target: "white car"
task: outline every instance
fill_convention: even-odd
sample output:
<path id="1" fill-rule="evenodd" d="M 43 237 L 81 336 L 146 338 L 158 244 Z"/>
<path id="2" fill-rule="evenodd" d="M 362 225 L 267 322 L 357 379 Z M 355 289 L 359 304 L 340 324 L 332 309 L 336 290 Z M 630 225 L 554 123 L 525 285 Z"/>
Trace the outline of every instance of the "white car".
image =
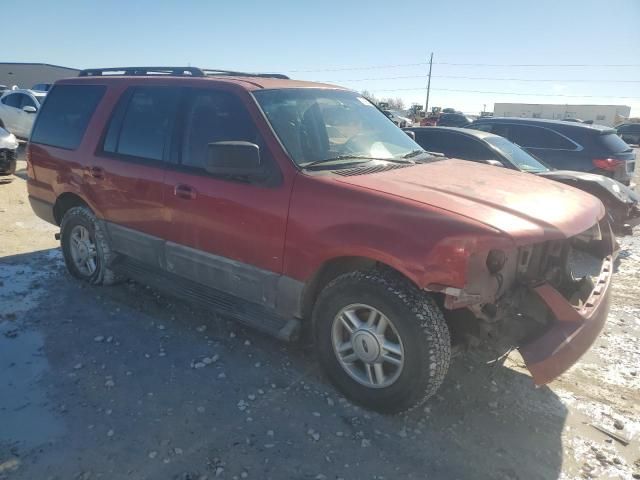
<path id="1" fill-rule="evenodd" d="M 47 93 L 23 89 L 5 91 L 0 98 L 0 126 L 12 133 L 19 138 L 28 139 L 37 113 Z"/>

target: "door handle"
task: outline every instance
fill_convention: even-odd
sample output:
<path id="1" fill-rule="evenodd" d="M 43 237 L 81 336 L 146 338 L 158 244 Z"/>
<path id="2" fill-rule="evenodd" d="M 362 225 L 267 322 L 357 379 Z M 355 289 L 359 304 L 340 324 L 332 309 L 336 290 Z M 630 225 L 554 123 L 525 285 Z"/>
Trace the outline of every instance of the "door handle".
<path id="1" fill-rule="evenodd" d="M 89 168 L 89 174 L 93 177 L 99 179 L 103 179 L 104 177 L 104 172 L 103 168 L 94 166 Z"/>
<path id="2" fill-rule="evenodd" d="M 175 196 L 183 199 L 192 200 L 196 198 L 196 190 L 192 187 L 188 185 L 183 184 L 179 184 L 174 187 L 174 194 Z"/>

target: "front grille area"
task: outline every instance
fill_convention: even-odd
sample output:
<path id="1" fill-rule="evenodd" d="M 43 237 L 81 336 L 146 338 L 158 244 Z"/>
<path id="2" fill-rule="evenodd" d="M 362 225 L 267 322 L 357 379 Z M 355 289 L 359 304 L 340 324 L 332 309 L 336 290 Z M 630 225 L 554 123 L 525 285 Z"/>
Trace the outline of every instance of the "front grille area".
<path id="1" fill-rule="evenodd" d="M 16 160 L 16 150 L 8 149 L 2 149 L 0 152 L 0 169 L 4 169 L 8 168 L 11 163 Z"/>
<path id="2" fill-rule="evenodd" d="M 400 164 L 396 164 L 388 163 L 386 164 L 382 164 L 370 166 L 365 166 L 334 170 L 333 173 L 343 176 L 351 176 L 371 174 L 376 173 L 408 167 L 414 166 L 416 165 L 412 163 Z"/>

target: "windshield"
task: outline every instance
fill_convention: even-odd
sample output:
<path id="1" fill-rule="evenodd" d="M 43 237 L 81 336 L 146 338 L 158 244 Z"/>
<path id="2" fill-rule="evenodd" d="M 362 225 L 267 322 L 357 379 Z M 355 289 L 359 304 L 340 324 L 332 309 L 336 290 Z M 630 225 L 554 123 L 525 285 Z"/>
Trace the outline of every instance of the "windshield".
<path id="1" fill-rule="evenodd" d="M 520 169 L 527 172 L 537 173 L 551 170 L 530 154 L 505 138 L 498 136 L 485 137 L 485 141 L 497 149 L 510 161 Z"/>
<path id="2" fill-rule="evenodd" d="M 294 161 L 302 166 L 325 161 L 347 161 L 357 159 L 401 159 L 408 155 L 423 151 L 410 137 L 391 122 L 370 102 L 355 92 L 339 90 L 321 89 L 258 90 L 254 95 L 279 138 Z"/>

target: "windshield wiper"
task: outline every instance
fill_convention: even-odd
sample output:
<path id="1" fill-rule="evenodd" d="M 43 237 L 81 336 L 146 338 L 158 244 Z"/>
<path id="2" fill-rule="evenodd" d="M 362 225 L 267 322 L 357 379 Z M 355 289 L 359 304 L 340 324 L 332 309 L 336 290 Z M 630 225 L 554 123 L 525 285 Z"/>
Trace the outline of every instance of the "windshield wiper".
<path id="1" fill-rule="evenodd" d="M 363 162 L 357 162 L 360 163 L 365 163 L 369 161 L 384 161 L 396 163 L 415 163 L 412 161 L 400 159 L 388 158 L 382 158 L 365 156 L 357 155 L 340 155 L 334 157 L 313 161 L 302 165 L 302 167 L 306 169 L 323 164 L 328 163 L 344 160 L 363 160 Z"/>
<path id="2" fill-rule="evenodd" d="M 402 158 L 406 159 L 414 157 L 424 153 L 429 153 L 422 149 L 415 149 L 417 150 L 413 150 L 404 155 Z"/>

